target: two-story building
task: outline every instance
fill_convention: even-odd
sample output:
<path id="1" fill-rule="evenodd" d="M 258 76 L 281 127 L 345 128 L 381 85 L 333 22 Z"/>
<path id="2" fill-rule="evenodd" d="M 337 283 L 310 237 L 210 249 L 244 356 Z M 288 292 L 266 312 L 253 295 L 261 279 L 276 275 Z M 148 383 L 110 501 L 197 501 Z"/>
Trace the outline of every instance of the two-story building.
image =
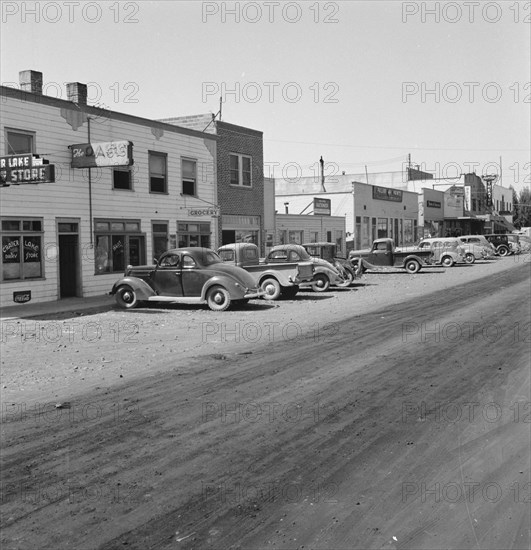
<path id="1" fill-rule="evenodd" d="M 35 71 L 22 71 L 20 89 L 0 87 L 2 117 L 0 139 L 3 186 L 0 190 L 0 222 L 2 249 L 0 264 L 2 305 L 31 298 L 35 303 L 71 296 L 89 296 L 107 293 L 128 264 L 136 265 L 148 262 L 168 248 L 179 246 L 216 246 L 219 240 L 216 180 L 216 135 L 99 108 L 87 105 L 87 87 L 81 83 L 67 84 L 67 100 L 42 95 L 42 74 Z"/>

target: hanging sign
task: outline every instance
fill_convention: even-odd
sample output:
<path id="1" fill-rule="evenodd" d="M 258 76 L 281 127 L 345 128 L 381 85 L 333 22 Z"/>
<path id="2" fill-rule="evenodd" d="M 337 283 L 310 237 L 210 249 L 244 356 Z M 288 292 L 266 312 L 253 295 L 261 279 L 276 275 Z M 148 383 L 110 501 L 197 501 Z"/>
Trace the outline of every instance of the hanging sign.
<path id="1" fill-rule="evenodd" d="M 107 167 L 133 165 L 134 162 L 132 149 L 133 143 L 129 141 L 123 141 L 101 142 L 95 142 L 70 145 L 71 152 L 72 156 L 70 165 L 74 168 Z"/>
<path id="2" fill-rule="evenodd" d="M 37 155 L 27 154 L 0 157 L 0 179 L 3 186 L 26 184 L 34 184 L 55 182 L 55 166 L 50 164 L 46 159 L 41 158 Z"/>

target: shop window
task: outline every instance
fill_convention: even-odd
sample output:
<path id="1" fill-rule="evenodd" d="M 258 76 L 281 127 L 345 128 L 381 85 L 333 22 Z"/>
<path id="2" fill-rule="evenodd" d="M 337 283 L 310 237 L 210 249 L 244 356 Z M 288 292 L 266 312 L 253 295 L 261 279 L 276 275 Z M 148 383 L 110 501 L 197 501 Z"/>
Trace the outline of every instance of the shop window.
<path id="1" fill-rule="evenodd" d="M 303 232 L 301 231 L 289 231 L 289 244 L 302 244 L 303 240 Z"/>
<path id="2" fill-rule="evenodd" d="M 124 272 L 126 265 L 140 265 L 145 263 L 145 239 L 144 235 L 140 234 L 140 221 L 102 220 L 95 220 L 95 273 L 99 274 L 117 272 Z"/>
<path id="3" fill-rule="evenodd" d="M 343 233 L 341 230 L 336 230 L 335 233 L 335 237 L 336 249 L 338 252 L 342 251 Z"/>
<path id="4" fill-rule="evenodd" d="M 7 281 L 43 278 L 42 242 L 43 244 L 42 219 L 3 219 L 1 223 L 2 258 L 2 280 Z"/>
<path id="5" fill-rule="evenodd" d="M 167 193 L 167 154 L 149 151 L 149 169 L 150 191 L 152 193 Z"/>
<path id="6" fill-rule="evenodd" d="M 317 231 L 311 231 L 310 234 L 310 241 L 311 243 L 315 243 L 319 242 L 319 232 Z"/>
<path id="7" fill-rule="evenodd" d="M 185 159 L 181 159 L 182 181 L 182 194 L 187 195 L 196 196 L 196 181 L 197 163 L 195 160 Z"/>
<path id="8" fill-rule="evenodd" d="M 404 232 L 403 237 L 404 243 L 405 245 L 414 243 L 415 241 L 413 220 L 409 219 L 405 219 L 403 223 L 403 230 Z"/>
<path id="9" fill-rule="evenodd" d="M 378 218 L 377 237 L 378 238 L 384 238 L 388 236 L 388 219 L 386 218 Z"/>
<path id="10" fill-rule="evenodd" d="M 327 231 L 326 234 L 327 242 L 332 242 L 332 231 Z"/>
<path id="11" fill-rule="evenodd" d="M 121 168 L 113 168 L 113 189 L 132 190 L 132 170 L 128 167 Z"/>
<path id="12" fill-rule="evenodd" d="M 239 186 L 250 187 L 252 186 L 252 179 L 251 175 L 252 171 L 251 157 L 238 154 L 230 154 L 230 184 Z"/>
<path id="13" fill-rule="evenodd" d="M 283 245 L 286 244 L 287 244 L 287 230 L 279 230 L 278 234 L 279 238 L 279 244 Z"/>
<path id="14" fill-rule="evenodd" d="M 158 260 L 163 253 L 168 249 L 168 222 L 152 222 L 152 236 L 153 242 L 152 244 L 153 256 Z"/>
<path id="15" fill-rule="evenodd" d="M 210 248 L 210 241 L 211 231 L 209 223 L 178 223 L 178 247 L 201 247 Z"/>
<path id="16" fill-rule="evenodd" d="M 235 230 L 235 241 L 233 242 L 240 243 L 252 243 L 258 246 L 258 231 L 256 230 L 242 229 L 244 230 Z"/>
<path id="17" fill-rule="evenodd" d="M 12 155 L 28 153 L 34 153 L 35 141 L 35 132 L 30 132 L 22 130 L 6 130 L 6 155 Z"/>

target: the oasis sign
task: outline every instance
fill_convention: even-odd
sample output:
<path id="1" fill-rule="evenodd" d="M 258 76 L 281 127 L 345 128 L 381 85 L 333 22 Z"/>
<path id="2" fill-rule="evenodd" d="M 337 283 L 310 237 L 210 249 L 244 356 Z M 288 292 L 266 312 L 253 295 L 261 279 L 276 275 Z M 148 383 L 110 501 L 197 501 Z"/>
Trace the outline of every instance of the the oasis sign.
<path id="1" fill-rule="evenodd" d="M 133 143 L 129 141 L 113 141 L 111 142 L 96 142 L 70 145 L 71 153 L 71 167 L 76 168 L 106 167 L 119 166 L 126 166 L 134 164 L 132 149 Z"/>
<path id="2" fill-rule="evenodd" d="M 55 182 L 55 166 L 48 164 L 47 160 L 41 158 L 37 155 L 27 154 L 13 155 L 0 157 L 0 175 L 1 183 L 6 186 L 24 184 L 34 184 Z"/>

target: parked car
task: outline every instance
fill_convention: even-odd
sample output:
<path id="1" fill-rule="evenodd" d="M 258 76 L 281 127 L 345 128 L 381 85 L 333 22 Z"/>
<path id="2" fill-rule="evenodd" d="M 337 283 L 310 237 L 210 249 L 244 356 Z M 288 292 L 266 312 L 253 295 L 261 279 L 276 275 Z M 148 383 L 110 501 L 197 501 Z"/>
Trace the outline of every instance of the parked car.
<path id="1" fill-rule="evenodd" d="M 465 261 L 468 263 L 473 263 L 477 260 L 485 260 L 494 258 L 495 254 L 495 249 L 482 235 L 466 235 L 464 236 L 457 237 L 464 249 L 465 253 Z"/>
<path id="2" fill-rule="evenodd" d="M 312 257 L 319 258 L 327 261 L 333 265 L 337 269 L 345 281 L 336 285 L 342 287 L 348 287 L 357 278 L 361 275 L 361 268 L 357 271 L 355 270 L 347 259 L 338 255 L 337 252 L 337 247 L 335 243 L 325 242 L 318 242 L 314 243 L 307 243 L 302 245 Z"/>
<path id="3" fill-rule="evenodd" d="M 431 249 L 433 253 L 432 263 L 446 267 L 451 267 L 458 263 L 465 263 L 465 251 L 463 247 L 460 243 L 457 238 L 438 238 L 428 238 L 421 240 L 418 246 L 421 249 Z"/>
<path id="4" fill-rule="evenodd" d="M 299 287 L 304 288 L 310 286 L 315 292 L 324 292 L 332 285 L 344 283 L 344 279 L 334 266 L 327 261 L 317 258 L 312 258 L 302 245 L 292 244 L 285 244 L 272 247 L 265 259 L 265 263 L 291 262 L 312 261 L 314 265 L 314 275 L 311 283 L 302 283 Z"/>
<path id="5" fill-rule="evenodd" d="M 525 235 L 519 235 L 519 241 L 522 253 L 527 253 L 531 252 L 531 238 Z"/>
<path id="6" fill-rule="evenodd" d="M 496 248 L 492 243 L 488 241 L 484 235 L 464 235 L 459 238 L 471 243 L 478 244 L 481 246 L 483 246 L 488 254 L 487 256 L 490 260 L 496 256 Z"/>
<path id="7" fill-rule="evenodd" d="M 252 243 L 233 243 L 221 246 L 217 252 L 221 259 L 225 262 L 245 269 L 253 278 L 255 282 L 264 292 L 263 298 L 267 300 L 275 300 L 281 297 L 292 298 L 297 294 L 300 284 L 312 281 L 314 276 L 314 265 L 312 261 L 270 262 L 260 261 L 258 247 Z"/>
<path id="8" fill-rule="evenodd" d="M 520 236 L 515 234 L 507 234 L 507 236 L 511 250 L 512 254 L 520 254 L 521 252 Z"/>
<path id="9" fill-rule="evenodd" d="M 512 251 L 510 243 L 507 234 L 486 234 L 485 237 L 490 243 L 492 243 L 496 250 L 496 254 L 503 257 L 509 255 Z"/>
<path id="10" fill-rule="evenodd" d="M 361 269 L 362 273 L 368 270 L 382 270 L 402 268 L 412 274 L 417 273 L 424 266 L 431 264 L 433 253 L 431 248 L 422 250 L 417 247 L 407 248 L 395 248 L 392 238 L 381 238 L 374 241 L 371 249 L 353 250 L 349 251 L 349 260 L 355 269 Z"/>
<path id="11" fill-rule="evenodd" d="M 243 304 L 254 298 L 260 298 L 263 294 L 250 274 L 242 268 L 225 264 L 213 250 L 199 247 L 171 249 L 164 253 L 154 265 L 134 266 L 127 266 L 124 276 L 115 283 L 110 294 L 115 295 L 118 306 L 125 309 L 134 308 L 144 301 L 150 302 L 199 304 L 206 303 L 211 310 L 224 311 L 232 304 L 238 303 Z"/>

